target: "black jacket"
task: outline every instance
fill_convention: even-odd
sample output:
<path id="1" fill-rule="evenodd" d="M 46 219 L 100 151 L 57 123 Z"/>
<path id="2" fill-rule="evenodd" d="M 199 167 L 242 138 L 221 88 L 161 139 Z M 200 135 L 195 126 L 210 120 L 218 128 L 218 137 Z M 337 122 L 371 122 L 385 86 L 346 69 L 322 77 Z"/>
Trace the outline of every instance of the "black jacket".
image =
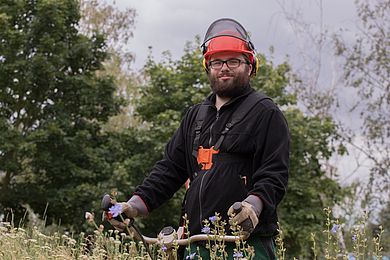
<path id="1" fill-rule="evenodd" d="M 158 207 L 167 200 L 190 178 L 191 183 L 186 196 L 185 208 L 189 221 L 190 235 L 201 233 L 202 221 L 212 216 L 217 212 L 226 220 L 229 207 L 235 202 L 244 200 L 250 194 L 256 195 L 262 200 L 264 207 L 260 215 L 259 222 L 254 232 L 263 235 L 274 235 L 277 228 L 277 219 L 276 208 L 286 192 L 288 177 L 289 153 L 289 133 L 286 121 L 282 113 L 270 99 L 265 99 L 255 105 L 245 118 L 232 128 L 224 139 L 219 152 L 234 155 L 234 159 L 216 159 L 211 169 L 205 172 L 199 169 L 195 158 L 192 154 L 193 144 L 195 133 L 194 127 L 196 115 L 200 105 L 195 105 L 188 110 L 180 126 L 166 146 L 164 159 L 156 163 L 150 174 L 134 193 L 142 198 L 150 211 Z M 199 144 L 205 148 L 213 146 L 218 139 L 222 131 L 231 118 L 233 113 L 239 105 L 254 90 L 250 88 L 242 95 L 231 100 L 220 108 L 218 112 L 215 106 L 215 95 L 208 96 L 206 102 L 209 106 L 208 113 L 203 125 Z"/>

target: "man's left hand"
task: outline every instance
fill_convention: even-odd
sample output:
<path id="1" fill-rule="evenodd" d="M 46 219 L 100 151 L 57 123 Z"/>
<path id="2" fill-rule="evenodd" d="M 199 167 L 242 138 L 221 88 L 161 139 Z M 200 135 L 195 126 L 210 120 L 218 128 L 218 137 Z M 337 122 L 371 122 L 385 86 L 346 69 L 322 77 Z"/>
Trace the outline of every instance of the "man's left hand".
<path id="1" fill-rule="evenodd" d="M 254 208 L 251 204 L 245 201 L 244 201 L 242 202 L 241 203 L 241 210 L 238 214 L 237 212 L 234 216 L 234 211 L 233 206 L 230 207 L 228 211 L 228 215 L 232 217 L 230 220 L 230 224 L 236 223 L 241 226 L 245 236 L 249 236 L 253 231 L 256 226 L 259 222 L 258 217 Z"/>

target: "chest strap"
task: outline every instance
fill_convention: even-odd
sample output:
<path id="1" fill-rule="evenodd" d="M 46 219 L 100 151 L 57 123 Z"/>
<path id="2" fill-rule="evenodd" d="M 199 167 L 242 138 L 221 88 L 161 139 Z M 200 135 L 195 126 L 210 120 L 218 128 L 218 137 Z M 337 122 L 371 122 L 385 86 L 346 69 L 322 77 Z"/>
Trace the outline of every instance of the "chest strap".
<path id="1" fill-rule="evenodd" d="M 202 127 L 204 120 L 206 117 L 208 109 L 210 106 L 205 104 L 205 102 L 204 102 L 200 105 L 195 121 L 195 137 L 193 143 L 193 149 L 192 154 L 196 159 L 198 156 L 198 152 L 200 135 Z"/>

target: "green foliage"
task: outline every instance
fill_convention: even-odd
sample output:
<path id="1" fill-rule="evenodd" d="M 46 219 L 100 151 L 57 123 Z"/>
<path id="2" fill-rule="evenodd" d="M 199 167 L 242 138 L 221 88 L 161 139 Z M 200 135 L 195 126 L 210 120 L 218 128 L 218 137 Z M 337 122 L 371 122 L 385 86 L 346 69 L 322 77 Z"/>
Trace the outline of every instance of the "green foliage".
<path id="1" fill-rule="evenodd" d="M 272 62 L 267 60 L 264 55 L 258 55 L 259 65 L 259 69 L 256 76 L 251 81 L 251 86 L 256 89 L 264 93 L 273 99 L 274 102 L 280 106 L 285 106 L 292 105 L 296 104 L 296 97 L 292 94 L 285 90 L 288 85 L 290 78 L 289 79 L 290 66 L 286 63 L 281 64 L 275 67 Z"/>
<path id="2" fill-rule="evenodd" d="M 387 192 L 390 181 L 389 177 L 390 161 L 390 68 L 389 46 L 390 32 L 390 2 L 387 0 L 381 0 L 369 1 L 357 0 L 355 4 L 358 18 L 356 33 L 352 41 L 343 39 L 342 34 L 335 36 L 335 43 L 336 55 L 342 59 L 343 65 L 343 72 L 346 86 L 355 94 L 357 98 L 353 104 L 352 111 L 360 115 L 362 122 L 360 126 L 360 132 L 348 126 L 344 127 L 350 131 L 344 134 L 349 141 L 369 159 L 372 166 L 370 169 L 370 180 L 367 191 L 367 205 L 373 204 L 371 200 L 376 200 L 376 192 Z"/>
<path id="3" fill-rule="evenodd" d="M 384 232 L 382 238 L 384 247 L 383 245 L 383 251 L 389 254 L 390 254 L 390 208 L 390 201 L 389 199 L 382 211 L 380 212 L 379 217 L 379 221 L 380 225 L 384 228 Z M 374 230 L 378 231 L 378 227 L 376 226 Z"/>
<path id="4" fill-rule="evenodd" d="M 281 223 L 284 229 L 286 246 L 289 254 L 297 256 L 300 255 L 307 257 L 310 250 L 307 240 L 310 233 L 321 230 L 322 225 L 325 221 L 325 217 L 321 210 L 330 205 L 334 205 L 341 201 L 345 193 L 337 183 L 334 178 L 329 177 L 322 165 L 329 159 L 333 152 L 332 148 L 330 144 L 336 137 L 336 131 L 335 126 L 329 117 L 324 119 L 316 117 L 308 117 L 304 115 L 297 109 L 290 108 L 285 111 L 285 115 L 289 123 L 291 135 L 290 178 L 287 195 L 283 201 L 280 210 Z"/>
<path id="5" fill-rule="evenodd" d="M 130 67 L 133 63 L 134 55 L 129 49 L 130 41 L 133 37 L 133 33 L 136 13 L 135 9 L 129 8 L 124 9 L 114 5 L 116 2 L 108 3 L 108 1 L 94 0 L 80 0 L 80 9 L 81 17 L 79 25 L 79 30 L 83 35 L 92 36 L 97 31 L 101 32 L 105 35 L 108 55 L 108 59 L 104 60 L 104 71 L 98 71 L 103 75 L 115 75 L 114 79 L 116 87 L 116 95 L 127 101 L 131 101 L 136 93 L 137 79 L 135 73 L 132 73 Z M 121 107 L 121 113 L 114 116 L 106 123 L 104 130 L 113 131 L 120 131 L 129 127 L 137 125 L 138 122 L 134 120 L 133 113 L 133 103 L 129 102 L 126 105 Z"/>
<path id="6" fill-rule="evenodd" d="M 42 214 L 48 202 L 47 216 L 49 223 L 54 220 L 78 229 L 82 220 L 82 212 L 91 208 L 91 198 L 100 197 L 111 172 L 107 146 L 109 145 L 110 135 L 101 132 L 101 127 L 110 117 L 118 112 L 121 101 L 113 96 L 115 88 L 112 78 L 105 76 L 97 76 L 96 72 L 102 69 L 102 63 L 106 57 L 106 49 L 103 36 L 96 33 L 89 38 L 78 33 L 79 8 L 78 1 L 4 1 L 0 2 L 0 77 L 0 139 L 0 170 L 3 174 L 1 181 L 0 203 L 3 209 L 12 208 L 20 218 L 23 203 L 30 204 L 34 211 Z"/>

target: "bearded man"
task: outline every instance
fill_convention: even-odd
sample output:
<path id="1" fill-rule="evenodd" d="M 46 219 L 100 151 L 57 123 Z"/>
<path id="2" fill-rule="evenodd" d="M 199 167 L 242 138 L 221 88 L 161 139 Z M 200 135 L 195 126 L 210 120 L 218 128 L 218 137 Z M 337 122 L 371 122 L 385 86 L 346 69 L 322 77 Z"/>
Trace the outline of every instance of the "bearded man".
<path id="1" fill-rule="evenodd" d="M 179 127 L 166 146 L 164 158 L 156 163 L 148 177 L 136 189 L 133 195 L 125 205 L 124 213 L 130 218 L 145 216 L 169 199 L 189 178 L 190 182 L 183 204 L 183 212 L 187 215 L 190 235 L 199 234 L 206 231 L 203 220 L 211 220 L 215 213 L 219 213 L 223 221 L 240 224 L 248 244 L 253 246 L 255 251 L 254 259 L 275 259 L 275 250 L 274 237 L 277 231 L 277 215 L 276 210 L 287 189 L 289 161 L 289 133 L 286 121 L 282 113 L 270 98 L 252 89 L 250 85 L 250 77 L 255 75 L 258 69 L 258 63 L 253 45 L 244 27 L 233 19 L 224 18 L 211 23 L 202 45 L 204 57 L 203 65 L 209 79 L 212 93 L 204 102 L 189 108 Z M 186 257 L 193 259 L 198 253 L 206 260 L 209 256 L 204 242 L 191 246 L 192 252 L 186 252 Z M 226 249 L 231 260 L 233 257 L 234 243 L 226 243 Z M 119 230 L 123 230 L 123 225 L 113 220 L 112 224 Z M 240 212 L 233 205 L 240 202 Z"/>

